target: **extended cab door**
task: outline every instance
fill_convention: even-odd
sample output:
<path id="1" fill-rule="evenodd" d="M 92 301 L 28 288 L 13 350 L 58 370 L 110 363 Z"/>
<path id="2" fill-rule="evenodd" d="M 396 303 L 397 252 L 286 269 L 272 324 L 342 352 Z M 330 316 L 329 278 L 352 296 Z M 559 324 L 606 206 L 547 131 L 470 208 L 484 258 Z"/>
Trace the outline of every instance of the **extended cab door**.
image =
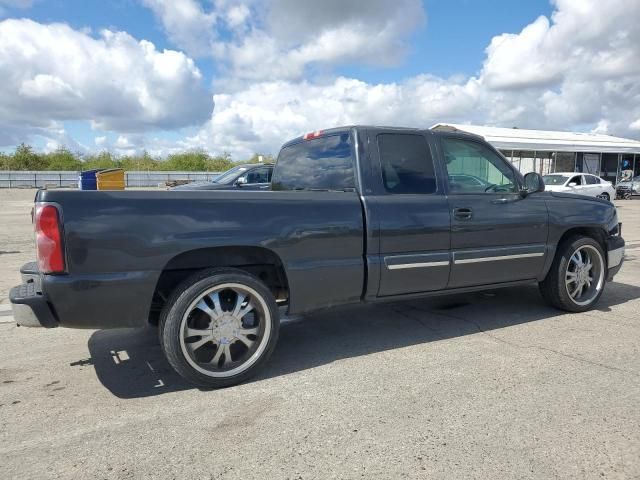
<path id="1" fill-rule="evenodd" d="M 438 170 L 434 152 L 433 135 L 429 132 L 413 132 L 377 129 L 368 131 L 368 164 L 371 169 L 369 180 L 371 190 L 366 198 L 369 227 L 377 233 L 377 237 L 369 240 L 368 252 L 376 252 L 368 257 L 370 275 L 377 275 L 378 283 L 377 296 L 387 296 L 423 292 L 444 289 L 448 280 L 450 265 L 450 215 L 442 181 L 442 174 Z M 369 294 L 373 296 L 377 292 L 369 290 Z M 373 287 L 374 283 L 370 281 L 368 286 Z"/>
<path id="2" fill-rule="evenodd" d="M 534 194 L 523 197 L 520 193 L 519 176 L 511 165 L 482 139 L 452 134 L 441 134 L 441 151 L 448 178 L 448 198 L 451 215 L 451 234 L 452 264 L 448 288 L 456 288 L 534 279 L 538 277 L 544 265 L 548 230 L 548 212 L 543 196 Z"/>

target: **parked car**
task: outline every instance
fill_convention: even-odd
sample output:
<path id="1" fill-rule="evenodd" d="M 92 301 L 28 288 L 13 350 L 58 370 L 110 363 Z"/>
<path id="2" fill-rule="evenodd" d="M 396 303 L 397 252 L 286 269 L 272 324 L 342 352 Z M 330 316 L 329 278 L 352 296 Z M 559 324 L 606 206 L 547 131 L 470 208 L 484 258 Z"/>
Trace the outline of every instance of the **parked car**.
<path id="1" fill-rule="evenodd" d="M 238 165 L 223 173 L 210 182 L 194 182 L 174 187 L 170 190 L 228 190 L 240 188 L 252 190 L 265 190 L 270 188 L 270 184 L 273 168 L 273 164 L 247 164 L 245 165 Z"/>
<path id="2" fill-rule="evenodd" d="M 618 197 L 621 198 L 626 199 L 630 198 L 634 195 L 640 195 L 640 176 L 637 176 L 629 180 L 619 182 L 616 186 L 616 192 Z"/>
<path id="3" fill-rule="evenodd" d="M 452 175 L 448 175 L 449 187 L 453 191 L 460 189 L 468 191 L 474 190 L 472 191 L 482 192 L 486 190 L 491 184 L 478 177 L 474 175 L 458 174 L 454 174 Z"/>
<path id="4" fill-rule="evenodd" d="M 611 182 L 609 182 L 595 175 L 571 172 L 566 173 L 557 173 L 545 175 L 543 177 L 545 188 L 549 191 L 572 193 L 579 195 L 591 196 L 607 200 L 615 199 L 616 195 L 616 191 Z"/>
<path id="5" fill-rule="evenodd" d="M 623 263 L 624 245 L 615 205 L 601 199 L 547 191 L 538 173 L 520 174 L 504 157 L 480 137 L 459 133 L 357 126 L 318 131 L 289 141 L 281 148 L 273 174 L 271 191 L 208 192 L 183 190 L 171 192 L 153 191 L 93 192 L 54 190 L 38 191 L 35 201 L 35 222 L 38 268 L 23 267 L 23 284 L 10 291 L 16 324 L 27 326 L 86 328 L 140 327 L 157 321 L 163 351 L 176 372 L 195 384 L 210 387 L 230 386 L 249 378 L 265 363 L 277 344 L 281 309 L 291 315 L 339 305 L 400 300 L 446 293 L 458 293 L 537 283 L 544 298 L 554 307 L 575 313 L 591 309 Z M 457 181 L 454 191 L 448 177 L 466 175 L 482 179 L 483 189 Z"/>

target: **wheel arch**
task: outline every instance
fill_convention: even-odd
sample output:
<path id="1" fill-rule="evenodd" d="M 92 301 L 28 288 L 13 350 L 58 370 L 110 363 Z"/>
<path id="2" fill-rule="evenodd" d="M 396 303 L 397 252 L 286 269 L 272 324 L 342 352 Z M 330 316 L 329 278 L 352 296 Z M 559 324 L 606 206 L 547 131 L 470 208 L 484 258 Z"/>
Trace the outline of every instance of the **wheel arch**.
<path id="1" fill-rule="evenodd" d="M 587 237 L 592 238 L 598 242 L 604 252 L 605 262 L 607 257 L 607 239 L 608 233 L 605 228 L 598 226 L 576 226 L 567 228 L 558 239 L 558 241 L 551 245 L 550 253 L 545 265 L 545 267 L 539 280 L 543 280 L 549 272 L 559 248 L 562 245 L 571 238 L 576 237 Z"/>
<path id="2" fill-rule="evenodd" d="M 217 247 L 201 248 L 183 252 L 170 259 L 163 268 L 154 290 L 149 321 L 154 324 L 172 290 L 186 278 L 199 270 L 216 267 L 233 267 L 247 272 L 255 276 L 265 283 L 278 301 L 288 302 L 289 296 L 289 287 L 287 275 L 282 260 L 276 252 L 267 248 L 255 246 L 221 246 Z"/>

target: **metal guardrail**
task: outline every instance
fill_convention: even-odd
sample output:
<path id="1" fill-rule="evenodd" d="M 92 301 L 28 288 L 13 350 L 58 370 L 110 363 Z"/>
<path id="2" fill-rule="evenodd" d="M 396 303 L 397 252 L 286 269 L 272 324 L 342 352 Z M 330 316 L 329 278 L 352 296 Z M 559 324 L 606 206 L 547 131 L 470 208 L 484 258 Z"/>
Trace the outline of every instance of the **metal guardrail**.
<path id="1" fill-rule="evenodd" d="M 0 188 L 42 188 L 46 186 L 57 187 L 77 188 L 80 171 L 0 171 Z M 216 178 L 221 172 L 163 171 L 125 171 L 125 183 L 127 187 L 142 187 L 157 186 L 164 183 L 177 180 L 198 181 L 210 181 Z"/>

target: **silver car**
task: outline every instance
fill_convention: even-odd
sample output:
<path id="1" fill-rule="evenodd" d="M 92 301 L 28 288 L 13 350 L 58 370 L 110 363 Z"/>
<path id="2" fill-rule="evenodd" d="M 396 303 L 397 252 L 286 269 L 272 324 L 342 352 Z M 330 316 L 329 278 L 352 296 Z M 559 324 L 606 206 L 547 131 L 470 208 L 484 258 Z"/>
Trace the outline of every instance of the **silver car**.
<path id="1" fill-rule="evenodd" d="M 616 187 L 616 193 L 619 198 L 629 198 L 633 195 L 640 195 L 640 176 L 637 176 L 631 179 L 619 182 Z"/>

